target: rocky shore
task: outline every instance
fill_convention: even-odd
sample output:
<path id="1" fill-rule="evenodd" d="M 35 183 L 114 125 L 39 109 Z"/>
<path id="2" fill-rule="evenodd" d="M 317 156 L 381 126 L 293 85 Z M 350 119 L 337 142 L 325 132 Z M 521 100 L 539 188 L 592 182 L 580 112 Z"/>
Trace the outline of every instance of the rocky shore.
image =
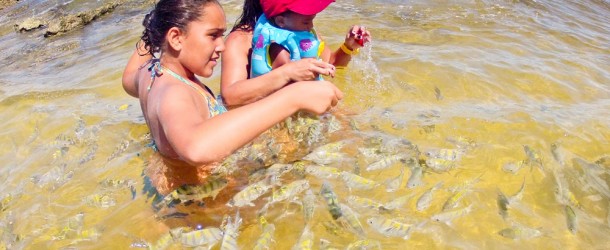
<path id="1" fill-rule="evenodd" d="M 11 6 L 19 1 L 20 0 L 0 0 L 0 10 L 1 10 L 7 7 Z"/>
<path id="2" fill-rule="evenodd" d="M 50 14 L 29 17 L 14 24 L 14 29 L 18 32 L 28 32 L 40 29 L 45 29 L 44 33 L 44 37 L 49 37 L 63 34 L 82 27 L 101 17 L 114 11 L 118 6 L 123 5 L 137 4 L 141 6 L 144 5 L 154 6 L 155 1 L 149 0 L 140 1 L 120 0 L 110 0 L 101 6 L 94 9 L 80 11 L 80 12 L 62 15 L 60 17 L 56 17 Z M 19 0 L 0 0 L 0 9 L 1 9 L 17 2 Z"/>
<path id="3" fill-rule="evenodd" d="M 97 18 L 113 11 L 118 6 L 124 2 L 120 0 L 118 1 L 112 1 L 92 10 L 87 10 L 73 14 L 65 15 L 59 18 L 54 18 L 46 20 L 44 17 L 32 17 L 14 25 L 17 32 L 26 32 L 41 28 L 47 28 L 43 35 L 47 37 L 68 32 L 74 29 L 85 26 Z"/>

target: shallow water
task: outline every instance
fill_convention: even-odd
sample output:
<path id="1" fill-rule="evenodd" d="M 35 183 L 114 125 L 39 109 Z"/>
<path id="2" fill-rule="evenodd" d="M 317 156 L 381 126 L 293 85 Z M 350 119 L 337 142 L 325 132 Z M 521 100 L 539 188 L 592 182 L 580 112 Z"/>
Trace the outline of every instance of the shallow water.
<path id="1" fill-rule="evenodd" d="M 346 0 L 335 2 L 316 18 L 316 28 L 331 47 L 338 47 L 349 24 L 359 23 L 371 30 L 374 40 L 332 81 L 345 92 L 345 98 L 332 113 L 344 123 L 340 131 L 328 134 L 309 149 L 334 141 L 348 140 L 352 143 L 340 150 L 350 159 L 333 166 L 382 183 L 404 172 L 401 188 L 389 193 L 382 184 L 371 190 L 350 190 L 340 178 L 328 180 L 343 205 L 351 194 L 385 203 L 404 195 L 414 195 L 403 207 L 390 213 L 353 208 L 364 228 L 365 238 L 378 241 L 385 250 L 414 246 L 430 249 L 461 248 L 588 248 L 601 249 L 609 247 L 610 165 L 610 3 L 606 1 L 450 1 Z M 0 135 L 0 158 L 5 166 L 0 172 L 2 242 L 8 248 L 123 248 L 143 246 L 144 242 L 154 243 L 176 225 L 218 226 L 224 214 L 235 215 L 235 208 L 222 208 L 184 218 L 159 218 L 142 171 L 152 152 L 147 145 L 147 131 L 137 100 L 124 93 L 120 83 L 122 70 L 140 34 L 142 17 L 152 5 L 150 1 L 128 1 L 85 27 L 57 37 L 43 38 L 44 29 L 21 34 L 14 31 L 13 24 L 30 17 L 56 18 L 63 14 L 101 6 L 104 1 L 22 1 L 0 11 Z M 412 173 L 407 164 L 397 163 L 384 170 L 365 170 L 372 160 L 362 155 L 357 148 L 377 147 L 378 152 L 421 153 L 416 160 L 432 159 L 426 152 L 436 149 L 459 149 L 462 155 L 449 171 L 433 171 L 426 166 L 420 185 L 409 189 L 406 184 Z M 311 226 L 316 250 L 322 238 L 333 247 L 344 248 L 359 238 L 344 227 L 332 228 L 333 220 L 320 196 Z M 304 229 L 301 208 L 293 203 L 287 209 L 295 213 L 279 217 L 283 207 L 276 204 L 266 218 L 276 226 L 274 248 L 285 249 L 294 245 Z M 415 225 L 408 240 L 382 235 L 366 221 L 376 215 Z M 471 182 L 455 209 L 471 207 L 472 211 L 445 224 L 430 219 L 439 213 L 455 187 Z M 244 218 L 237 241 L 246 250 L 262 233 L 253 216 L 264 203 L 262 198 L 254 206 L 239 209 Z M 525 183 L 522 200 L 510 203 L 506 220 L 498 212 L 498 190 L 511 197 Z M 442 180 L 443 185 L 435 192 L 429 208 L 423 212 L 416 211 L 416 203 L 421 194 Z M 520 225 L 540 233 L 527 232 L 520 240 L 500 236 L 500 230 Z M 241 1 L 222 1 L 230 27 L 239 13 Z M 568 230 L 564 205 L 574 206 L 577 226 L 574 234 Z M 133 189 L 127 186 L 106 187 L 99 183 L 107 179 L 135 181 Z M 206 82 L 217 93 L 219 88 L 219 68 Z M 314 194 L 319 192 L 322 181 L 306 175 Z M 523 161 L 528 163 L 513 174 L 506 169 Z M 558 199 L 557 188 L 573 199 Z M 73 222 L 80 214 L 83 223 L 76 229 Z M 301 158 L 297 153 L 285 158 Z"/>

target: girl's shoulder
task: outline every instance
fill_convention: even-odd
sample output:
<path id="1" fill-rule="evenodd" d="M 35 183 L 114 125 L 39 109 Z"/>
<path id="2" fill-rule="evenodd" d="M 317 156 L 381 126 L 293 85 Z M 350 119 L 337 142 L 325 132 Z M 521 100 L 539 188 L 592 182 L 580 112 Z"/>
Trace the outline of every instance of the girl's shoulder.
<path id="1" fill-rule="evenodd" d="M 237 30 L 230 32 L 225 40 L 225 44 L 234 43 L 240 44 L 239 43 L 247 42 L 247 44 L 250 44 L 252 39 L 253 33 L 252 31 L 242 30 Z"/>

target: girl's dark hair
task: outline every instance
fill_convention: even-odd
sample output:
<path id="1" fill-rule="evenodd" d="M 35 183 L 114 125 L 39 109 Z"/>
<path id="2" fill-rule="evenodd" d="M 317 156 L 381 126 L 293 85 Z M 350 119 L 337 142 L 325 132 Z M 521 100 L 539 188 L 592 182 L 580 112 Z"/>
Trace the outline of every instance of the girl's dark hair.
<path id="1" fill-rule="evenodd" d="M 252 31 L 258 19 L 263 13 L 261 5 L 259 0 L 245 0 L 244 3 L 242 12 L 240 16 L 236 21 L 235 24 L 231 30 L 231 32 L 238 30 L 248 31 Z"/>
<path id="2" fill-rule="evenodd" d="M 184 31 L 189 23 L 196 20 L 205 14 L 202 7 L 205 5 L 212 3 L 219 4 L 216 0 L 160 0 L 152 11 L 145 16 L 143 23 L 144 29 L 141 40 L 144 44 L 144 55 L 149 54 L 153 56 L 160 51 L 165 41 L 165 36 L 168 30 L 173 27 L 176 27 Z"/>

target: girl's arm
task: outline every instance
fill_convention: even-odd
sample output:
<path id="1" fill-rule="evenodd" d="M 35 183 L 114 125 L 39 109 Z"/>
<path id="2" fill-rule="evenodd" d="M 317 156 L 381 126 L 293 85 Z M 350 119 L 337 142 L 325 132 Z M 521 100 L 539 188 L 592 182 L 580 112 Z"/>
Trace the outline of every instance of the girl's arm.
<path id="1" fill-rule="evenodd" d="M 290 62 L 268 73 L 258 77 L 249 79 L 248 67 L 250 63 L 251 43 L 251 33 L 243 31 L 235 31 L 230 33 L 225 42 L 225 50 L 222 55 L 221 76 L 221 93 L 225 104 L 229 107 L 235 107 L 254 102 L 274 92 L 292 82 L 314 80 L 318 74 L 328 75 L 334 73 L 334 66 L 324 62 L 315 60 L 302 60 L 295 62 Z"/>
<path id="2" fill-rule="evenodd" d="M 178 155 L 185 161 L 193 165 L 207 164 L 220 161 L 258 136 L 271 127 L 299 110 L 320 114 L 326 111 L 336 104 L 342 97 L 342 92 L 331 83 L 324 81 L 316 81 L 314 85 L 310 82 L 298 82 L 285 87 L 265 98 L 255 102 L 229 111 L 209 119 L 205 117 L 193 115 L 187 115 L 197 111 L 197 107 L 191 103 L 190 99 L 183 96 L 165 96 L 161 104 L 157 106 L 160 121 L 168 140 Z M 174 90 L 172 94 L 189 95 L 185 92 L 180 93 Z"/>
<path id="3" fill-rule="evenodd" d="M 130 95 L 137 98 L 138 96 L 138 90 L 137 77 L 139 69 L 147 62 L 153 57 L 149 54 L 142 56 L 140 54 L 145 54 L 142 41 L 137 44 L 138 47 L 134 51 L 131 56 L 124 70 L 122 78 L 122 84 L 125 91 Z"/>

